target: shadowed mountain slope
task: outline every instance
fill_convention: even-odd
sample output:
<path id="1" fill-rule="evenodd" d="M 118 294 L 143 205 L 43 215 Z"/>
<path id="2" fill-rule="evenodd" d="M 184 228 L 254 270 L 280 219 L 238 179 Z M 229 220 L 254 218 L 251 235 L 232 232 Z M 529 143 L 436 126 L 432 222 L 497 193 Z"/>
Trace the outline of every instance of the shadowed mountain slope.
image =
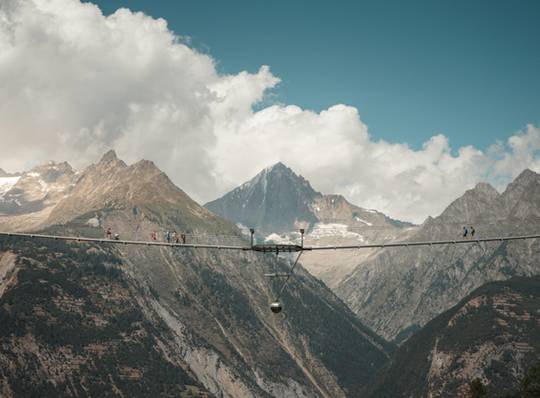
<path id="1" fill-rule="evenodd" d="M 295 174 L 290 168 L 280 162 L 270 167 L 265 169 L 252 179 L 218 199 L 206 204 L 205 207 L 225 218 L 248 227 L 254 227 L 262 233 L 292 231 L 304 225 L 308 225 L 317 221 L 317 217 L 310 205 L 316 199 L 322 197 L 320 193 L 315 191 L 304 177 Z"/>
<path id="2" fill-rule="evenodd" d="M 436 317 L 402 345 L 394 355 L 391 362 L 381 374 L 370 396 L 379 398 L 390 397 L 446 397 L 469 396 L 469 383 L 478 378 L 486 387 L 486 397 L 503 397 L 519 388 L 519 384 L 528 369 L 540 361 L 540 276 L 528 278 L 513 278 L 509 280 L 489 283 L 477 289 L 451 309 Z"/>
<path id="3" fill-rule="evenodd" d="M 375 256 L 357 267 L 351 275 L 342 282 L 335 291 L 363 319 L 376 331 L 385 337 L 400 342 L 437 315 L 451 307 L 476 288 L 487 282 L 507 279 L 513 276 L 529 276 L 540 274 L 540 242 L 536 239 L 510 242 L 399 249 L 380 249 Z M 463 227 L 475 226 L 476 237 L 485 237 L 534 234 L 540 232 L 540 175 L 526 169 L 501 195 L 487 184 L 479 184 L 452 203 L 439 217 L 429 219 L 407 240 L 412 241 L 425 241 L 443 239 L 462 239 Z"/>
<path id="4" fill-rule="evenodd" d="M 110 249 L 91 245 L 71 245 L 63 242 L 45 243 L 14 238 L 10 239 L 0 238 L 0 271 L 7 277 L 0 286 L 0 396 L 5 397 L 117 396 L 203 397 L 211 396 L 182 359 L 180 347 L 175 342 L 175 337 L 154 308 L 152 296 L 122 270 L 121 261 Z"/>

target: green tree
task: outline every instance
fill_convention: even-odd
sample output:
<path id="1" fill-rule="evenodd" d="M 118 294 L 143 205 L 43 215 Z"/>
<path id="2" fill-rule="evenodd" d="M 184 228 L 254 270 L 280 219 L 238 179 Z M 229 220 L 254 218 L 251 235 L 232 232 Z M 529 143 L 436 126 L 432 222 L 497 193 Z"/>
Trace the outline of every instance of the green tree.
<path id="1" fill-rule="evenodd" d="M 540 363 L 539 363 L 532 367 L 531 367 L 524 378 L 521 383 L 521 397 L 526 398 L 540 398 Z"/>

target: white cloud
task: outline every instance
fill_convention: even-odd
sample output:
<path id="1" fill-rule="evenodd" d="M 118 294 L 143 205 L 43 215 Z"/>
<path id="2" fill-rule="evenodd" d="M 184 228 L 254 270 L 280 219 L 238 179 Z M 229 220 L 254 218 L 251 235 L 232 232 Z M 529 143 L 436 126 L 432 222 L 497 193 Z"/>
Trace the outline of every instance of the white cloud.
<path id="1" fill-rule="evenodd" d="M 79 168 L 93 161 L 108 148 L 113 147 L 128 161 L 135 161 L 143 157 L 152 158 L 189 192 L 210 194 L 215 183 L 211 172 L 213 165 L 207 151 L 215 144 L 215 119 L 234 114 L 239 119 L 252 104 L 263 96 L 264 91 L 279 81 L 263 66 L 255 75 L 244 72 L 235 76 L 218 76 L 212 57 L 193 51 L 168 29 L 165 21 L 122 9 L 105 18 L 95 5 L 74 0 L 19 0 L 0 4 L 0 80 L 3 86 L 0 92 L 0 127 L 2 146 L 0 152 L 3 166 L 12 169 L 22 168 L 30 158 L 38 162 L 52 159 L 67 159 Z"/>
<path id="2" fill-rule="evenodd" d="M 13 170 L 51 159 L 68 160 L 79 168 L 95 160 L 107 149 L 113 147 L 128 163 L 143 158 L 152 159 L 181 187 L 200 201 L 210 200 L 254 175 L 262 168 L 280 160 L 308 178 L 319 191 L 342 193 L 354 203 L 383 211 L 394 217 L 420 222 L 428 215 L 436 215 L 452 200 L 479 181 L 489 180 L 500 188 L 527 166 L 540 172 L 540 130 L 532 125 L 512 136 L 507 143 L 496 143 L 485 152 L 471 147 L 462 147 L 453 155 L 447 137 L 438 134 L 427 141 L 419 151 L 405 145 L 371 139 L 355 108 L 339 104 L 317 114 L 293 105 L 273 105 L 259 111 L 252 110 L 279 81 L 265 65 L 255 73 L 242 72 L 235 75 L 218 75 L 213 58 L 192 49 L 168 29 L 165 21 L 122 9 L 105 18 L 96 6 L 76 0 L 3 0 L 0 6 L 0 167 Z"/>

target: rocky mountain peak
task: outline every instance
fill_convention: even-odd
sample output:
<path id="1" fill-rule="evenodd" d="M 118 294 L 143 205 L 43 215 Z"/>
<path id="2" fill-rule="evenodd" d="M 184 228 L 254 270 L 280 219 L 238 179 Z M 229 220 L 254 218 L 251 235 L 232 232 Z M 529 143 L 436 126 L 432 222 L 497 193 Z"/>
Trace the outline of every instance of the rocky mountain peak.
<path id="1" fill-rule="evenodd" d="M 299 229 L 305 229 L 305 243 L 313 245 L 346 245 L 394 239 L 403 228 L 411 225 L 390 218 L 375 210 L 362 208 L 352 204 L 343 196 L 339 194 L 326 195 L 316 191 L 306 179 L 281 162 L 262 170 L 253 178 L 228 193 L 222 197 L 206 204 L 206 208 L 241 226 L 255 229 L 257 237 L 267 242 L 289 243 L 295 241 Z M 347 254 L 330 266 L 328 259 L 323 255 L 303 256 L 302 264 L 314 275 L 320 278 L 330 286 L 337 284 L 344 277 L 359 263 L 357 257 Z"/>
<path id="2" fill-rule="evenodd" d="M 108 151 L 99 163 L 91 165 L 82 172 L 74 185 L 70 195 L 63 199 L 52 211 L 46 224 L 61 224 L 87 213 L 116 210 L 120 212 L 126 209 L 135 210 L 140 215 L 139 210 L 144 208 L 155 215 L 159 215 L 161 222 L 171 224 L 180 222 L 185 226 L 189 225 L 218 224 L 215 217 L 195 203 L 190 197 L 173 183 L 151 160 L 141 160 L 129 166 L 115 155 L 113 151 Z M 175 221 L 166 221 L 173 217 Z"/>
<path id="3" fill-rule="evenodd" d="M 107 151 L 102 157 L 99 163 L 104 163 L 113 161 L 118 160 L 118 158 L 115 151 L 111 149 L 112 150 Z"/>
<path id="4" fill-rule="evenodd" d="M 536 173 L 530 169 L 526 169 L 518 175 L 507 187 L 502 196 L 508 197 L 512 197 L 524 193 L 532 185 L 536 185 L 540 184 L 540 174 Z"/>
<path id="5" fill-rule="evenodd" d="M 120 171 L 128 167 L 124 161 L 118 158 L 114 150 L 108 150 L 102 157 L 98 163 L 92 165 L 85 170 L 83 174 L 87 174 L 92 171 L 93 172 L 103 173 L 107 176 Z"/>
<path id="6" fill-rule="evenodd" d="M 499 193 L 493 186 L 488 183 L 481 182 L 476 185 L 472 191 L 477 194 L 487 198 L 491 198 L 493 199 L 497 198 L 500 194 Z"/>
<path id="7" fill-rule="evenodd" d="M 9 174 L 3 178 L 3 184 L 0 183 L 0 215 L 9 216 L 3 218 L 0 222 L 2 228 L 12 229 L 31 230 L 45 219 L 52 208 L 69 193 L 75 178 L 75 172 L 68 162 L 57 163 L 52 161 L 34 167 L 30 170 L 23 173 Z"/>
<path id="8" fill-rule="evenodd" d="M 53 182 L 66 176 L 72 176 L 75 172 L 71 165 L 67 162 L 58 162 L 50 161 L 50 162 L 40 165 L 33 167 L 30 171 L 23 173 L 23 177 L 26 176 L 34 178 L 38 178 L 47 183 Z"/>
<path id="9" fill-rule="evenodd" d="M 143 159 L 132 165 L 133 170 L 139 173 L 142 172 L 146 173 L 159 174 L 163 172 L 155 165 L 155 163 L 149 160 L 147 160 Z"/>
<path id="10" fill-rule="evenodd" d="M 315 191 L 307 180 L 279 161 L 278 163 L 264 169 L 253 178 L 220 198 L 205 205 L 208 209 L 229 219 L 246 226 L 253 227 L 262 232 L 290 231 L 296 229 L 295 225 L 299 222 L 316 223 L 316 217 L 309 205 L 316 199 L 322 196 L 319 192 Z"/>
<path id="11" fill-rule="evenodd" d="M 307 194 L 311 196 L 317 196 L 321 194 L 314 190 L 308 180 L 307 180 L 301 175 L 296 173 L 282 162 L 278 162 L 273 165 L 266 168 L 262 171 L 253 179 L 250 182 L 255 180 L 260 181 L 265 178 L 275 179 L 280 180 L 287 183 L 302 189 L 305 189 Z"/>
<path id="12" fill-rule="evenodd" d="M 517 186 L 517 185 L 521 186 L 525 186 L 528 185 L 533 182 L 540 182 L 540 174 L 537 173 L 527 168 L 527 169 L 523 170 L 515 179 L 512 183 L 511 185 Z"/>
<path id="13" fill-rule="evenodd" d="M 490 246 L 449 245 L 438 248 L 419 248 L 414 251 L 401 250 L 392 254 L 382 251 L 356 268 L 355 273 L 337 287 L 338 293 L 361 316 L 369 321 L 371 326 L 386 337 L 400 341 L 408 336 L 415 328 L 424 324 L 436 314 L 457 303 L 459 299 L 476 287 L 488 281 L 508 278 L 513 275 L 538 275 L 538 243 L 534 241 L 509 243 L 505 242 Z M 540 217 L 540 186 L 537 174 L 529 170 L 522 173 L 501 195 L 487 184 L 479 184 L 456 200 L 438 217 L 426 221 L 410 238 L 411 241 L 422 241 L 463 239 L 463 226 L 474 226 L 477 237 L 537 234 Z"/>
<path id="14" fill-rule="evenodd" d="M 3 177 L 18 177 L 22 175 L 24 173 L 17 172 L 13 173 L 9 173 L 4 170 L 0 168 L 0 178 Z"/>
<path id="15" fill-rule="evenodd" d="M 442 223 L 465 221 L 472 220 L 482 214 L 486 208 L 491 206 L 500 195 L 490 184 L 484 183 L 479 183 L 473 188 L 468 190 L 460 197 L 452 202 L 443 212 L 440 216 L 434 219 L 438 222 L 444 222 Z"/>
<path id="16" fill-rule="evenodd" d="M 513 213 L 517 204 L 520 203 L 529 203 L 539 210 L 537 197 L 540 190 L 540 175 L 529 169 L 526 169 L 516 177 L 512 183 L 511 182 L 501 196 L 500 203 L 501 208 L 506 209 L 509 214 Z"/>
<path id="17" fill-rule="evenodd" d="M 286 170 L 292 172 L 292 170 L 283 163 L 280 161 L 265 169 L 265 170 L 270 171 L 277 171 L 281 170 L 282 171 Z"/>

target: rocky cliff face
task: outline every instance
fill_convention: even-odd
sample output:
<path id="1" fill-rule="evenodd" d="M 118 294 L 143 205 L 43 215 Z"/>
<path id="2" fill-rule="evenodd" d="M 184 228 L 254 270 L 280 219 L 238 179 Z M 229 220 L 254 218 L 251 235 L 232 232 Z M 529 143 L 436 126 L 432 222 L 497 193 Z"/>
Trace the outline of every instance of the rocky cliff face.
<path id="1" fill-rule="evenodd" d="M 270 256 L 221 251 L 148 247 L 113 247 L 3 239 L 0 243 L 5 272 L 0 287 L 0 308 L 4 309 L 2 325 L 10 325 L 2 336 L 0 360 L 10 364 L 10 373 L 0 374 L 5 392 L 34 391 L 32 387 L 51 379 L 55 391 L 67 396 L 77 396 L 76 391 L 98 388 L 127 396 L 154 396 L 156 385 L 147 385 L 144 390 L 132 390 L 162 369 L 171 395 L 196 391 L 224 397 L 331 397 L 360 396 L 388 356 L 388 344 L 363 325 L 350 310 L 323 285 L 300 268 L 282 297 L 285 314 L 275 316 L 267 309 L 280 287 L 279 281 L 264 279 L 265 271 L 286 271 L 288 263 Z M 196 204 L 150 162 L 144 161 L 128 166 L 111 153 L 79 175 L 69 194 L 54 207 L 45 223 L 48 232 L 102 237 L 107 227 L 127 239 L 149 239 L 151 231 L 175 230 L 188 233 L 189 238 L 224 243 L 223 238 L 246 242 L 237 227 Z M 39 358 L 28 381 L 14 381 L 30 360 L 20 348 L 26 339 L 35 342 L 32 354 Z M 30 293 L 22 307 L 10 307 L 26 286 L 39 291 Z M 40 325 L 61 330 L 51 338 Z M 82 330 L 85 337 L 78 342 L 73 335 Z M 67 363 L 61 372 L 57 368 Z"/>
<path id="2" fill-rule="evenodd" d="M 342 196 L 333 194 L 324 195 L 314 190 L 308 181 L 283 164 L 279 163 L 262 171 L 252 179 L 218 199 L 206 204 L 206 208 L 246 228 L 254 228 L 258 239 L 269 242 L 286 243 L 298 243 L 300 239 L 299 228 L 304 228 L 306 232 L 305 245 L 324 245 L 357 244 L 392 240 L 404 233 L 408 234 L 413 226 L 390 218 L 375 210 L 361 208 L 350 203 Z M 344 253 L 329 253 L 311 252 L 302 257 L 302 263 L 311 273 L 321 279 L 330 287 L 335 287 L 359 262 L 358 254 Z M 365 251 L 361 253 L 362 258 L 368 258 L 373 251 Z"/>
<path id="3" fill-rule="evenodd" d="M 526 371 L 540 361 L 540 312 L 540 276 L 528 278 L 514 278 L 507 281 L 489 283 L 477 289 L 455 306 L 430 322 L 400 347 L 387 367 L 381 374 L 372 392 L 371 397 L 468 397 L 470 388 L 469 384 L 476 378 L 485 386 L 487 397 L 503 397 L 517 390 Z"/>
<path id="4" fill-rule="evenodd" d="M 336 291 L 369 325 L 386 338 L 401 341 L 438 314 L 449 308 L 477 287 L 489 281 L 501 280 L 517 275 L 534 275 L 539 273 L 540 243 L 536 240 L 514 242 L 462 245 L 427 248 L 381 249 L 371 258 L 358 266 L 350 276 L 339 285 Z M 540 177 L 535 173 L 526 169 L 501 195 L 487 184 L 480 184 L 455 201 L 437 218 L 427 220 L 408 240 L 419 241 L 445 239 L 462 239 L 463 226 L 475 227 L 476 235 L 481 237 L 538 233 L 540 222 Z"/>

